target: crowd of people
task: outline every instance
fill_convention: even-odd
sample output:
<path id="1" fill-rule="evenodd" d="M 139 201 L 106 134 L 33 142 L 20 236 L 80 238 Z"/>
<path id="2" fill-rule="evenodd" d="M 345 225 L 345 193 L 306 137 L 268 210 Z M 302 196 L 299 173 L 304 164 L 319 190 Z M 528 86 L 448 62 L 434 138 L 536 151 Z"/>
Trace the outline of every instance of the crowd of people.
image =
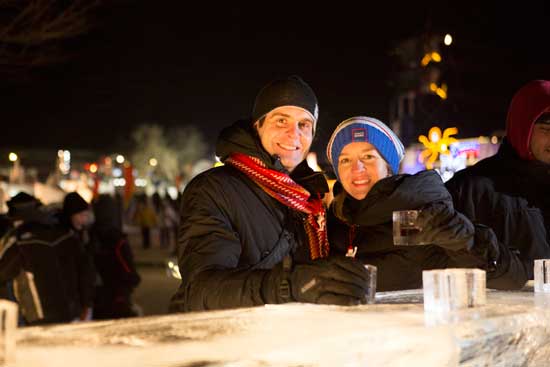
<path id="1" fill-rule="evenodd" d="M 0 252 L 0 273 L 1 297 L 15 301 L 20 305 L 20 325 L 36 325 L 138 316 L 138 310 L 132 302 L 132 292 L 140 282 L 140 277 L 134 264 L 132 250 L 123 231 L 120 207 L 114 197 L 104 194 L 98 196 L 90 206 L 76 191 L 66 195 L 61 208 L 46 207 L 34 196 L 21 192 L 8 201 L 8 214 L 2 217 Z"/>

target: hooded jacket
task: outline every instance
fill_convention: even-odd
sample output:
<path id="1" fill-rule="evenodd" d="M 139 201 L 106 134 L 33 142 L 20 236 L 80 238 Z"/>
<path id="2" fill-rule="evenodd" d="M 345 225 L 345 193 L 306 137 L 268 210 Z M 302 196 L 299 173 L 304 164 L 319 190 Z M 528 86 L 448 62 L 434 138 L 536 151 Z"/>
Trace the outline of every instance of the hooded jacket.
<path id="1" fill-rule="evenodd" d="M 500 241 L 517 250 L 532 279 L 533 260 L 550 257 L 550 166 L 534 159 L 529 149 L 529 145 L 534 123 L 541 114 L 550 111 L 550 81 L 536 80 L 521 88 L 512 99 L 507 116 L 507 135 L 496 154 L 479 162 L 473 166 L 458 172 L 445 184 L 452 195 L 456 208 L 474 221 L 488 225 L 494 230 Z"/>
<path id="2" fill-rule="evenodd" d="M 178 244 L 179 268 L 182 278 L 181 286 L 172 300 L 171 310 L 178 311 L 206 310 L 260 305 L 265 303 L 261 290 L 263 280 L 267 273 L 287 255 L 291 254 L 295 261 L 309 259 L 309 248 L 302 222 L 304 215 L 283 205 L 271 197 L 245 175 L 229 165 L 211 169 L 195 177 L 183 192 Z M 216 150 L 222 161 L 235 151 L 259 158 L 271 169 L 285 171 L 278 158 L 271 157 L 263 148 L 249 121 L 242 120 L 223 130 L 218 140 Z M 313 172 L 304 161 L 292 172 L 291 177 L 311 193 L 323 193 L 329 190 L 322 174 Z"/>
<path id="3" fill-rule="evenodd" d="M 550 112 L 550 81 L 540 80 L 536 80 L 527 84 L 518 91 L 514 96 L 509 107 L 506 124 L 507 137 L 511 145 L 518 155 L 520 159 L 527 160 L 533 160 L 535 159 L 529 149 L 529 145 L 532 133 L 534 123 L 542 113 Z"/>
<path id="4" fill-rule="evenodd" d="M 337 194 L 331 206 L 328 216 L 328 230 L 332 253 L 345 253 L 349 245 L 358 247 L 356 257 L 365 263 L 378 266 L 378 290 L 387 291 L 422 287 L 422 270 L 452 267 L 475 267 L 486 269 L 487 261 L 481 256 L 473 256 L 475 247 L 483 245 L 480 241 L 495 241 L 495 238 L 481 238 L 476 227 L 465 217 L 454 209 L 451 197 L 438 174 L 434 171 L 423 171 L 413 175 L 395 175 L 378 181 L 363 200 L 355 200 L 344 192 Z M 401 246 L 393 246 L 392 223 L 392 211 L 409 209 L 421 209 L 422 241 L 429 245 Z M 518 259 L 503 248 L 499 256 L 497 270 L 487 274 L 489 287 L 509 289 L 522 287 L 526 279 Z"/>

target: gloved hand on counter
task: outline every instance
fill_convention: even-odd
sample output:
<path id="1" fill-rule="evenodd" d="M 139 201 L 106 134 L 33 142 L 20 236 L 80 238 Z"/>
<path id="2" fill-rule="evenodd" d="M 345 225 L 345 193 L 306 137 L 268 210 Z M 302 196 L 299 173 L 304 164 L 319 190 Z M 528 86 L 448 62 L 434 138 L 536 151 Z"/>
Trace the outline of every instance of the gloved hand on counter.
<path id="1" fill-rule="evenodd" d="M 361 261 L 348 257 L 339 256 L 315 260 L 311 262 L 289 266 L 286 259 L 266 274 L 262 284 L 262 295 L 266 303 L 281 303 L 294 301 L 299 302 L 323 304 L 348 305 L 354 305 L 366 302 L 366 296 L 368 281 L 368 273 Z"/>

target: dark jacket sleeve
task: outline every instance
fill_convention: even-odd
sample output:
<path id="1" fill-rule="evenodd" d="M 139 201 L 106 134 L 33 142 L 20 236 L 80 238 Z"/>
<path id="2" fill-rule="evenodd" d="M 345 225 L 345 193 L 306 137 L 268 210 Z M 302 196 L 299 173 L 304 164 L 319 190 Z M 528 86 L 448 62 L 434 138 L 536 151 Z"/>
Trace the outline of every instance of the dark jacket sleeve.
<path id="1" fill-rule="evenodd" d="M 239 237 L 230 217 L 228 203 L 224 201 L 223 194 L 219 192 L 221 186 L 211 182 L 208 178 L 199 176 L 187 186 L 182 199 L 181 215 L 178 244 L 179 248 L 179 267 L 182 278 L 181 286 L 172 300 L 171 309 L 175 311 L 193 311 L 252 306 L 264 303 L 261 294 L 261 285 L 267 270 L 253 270 L 247 267 L 239 267 L 242 246 Z"/>
<path id="2" fill-rule="evenodd" d="M 80 242 L 79 250 L 77 254 L 78 267 L 79 273 L 78 272 L 79 289 L 81 305 L 84 307 L 92 307 L 94 301 L 95 291 L 95 268 L 93 263 L 93 259 L 90 253 L 86 251 L 86 250 Z"/>
<path id="3" fill-rule="evenodd" d="M 437 245 L 446 249 L 455 251 L 472 248 L 474 239 L 474 225 L 463 215 L 455 209 L 449 199 L 449 203 L 444 201 L 431 203 L 422 207 L 418 219 L 418 223 L 422 230 L 416 235 L 417 239 L 420 243 Z"/>
<path id="4" fill-rule="evenodd" d="M 529 206 L 524 199 L 507 195 L 496 191 L 491 180 L 481 177 L 470 177 L 462 175 L 446 183 L 457 210 L 462 212 L 473 222 L 484 224 L 494 231 L 500 244 L 502 261 L 502 265 L 507 269 L 508 275 L 514 277 L 514 273 L 526 273 L 529 279 L 533 279 L 533 267 L 535 259 L 546 258 L 550 257 L 550 247 L 547 241 L 547 235 L 542 214 L 539 209 Z"/>
<path id="5" fill-rule="evenodd" d="M 119 266 L 117 267 L 120 271 L 121 275 L 120 280 L 125 289 L 132 290 L 138 286 L 141 282 L 141 278 L 137 270 L 135 265 L 133 253 L 130 245 L 126 236 L 122 234 L 117 241 L 115 247 L 115 252 L 116 260 Z"/>
<path id="6" fill-rule="evenodd" d="M 23 268 L 23 259 L 20 252 L 15 243 L 12 244 L 12 245 L 4 249 L 2 249 L 0 257 L 0 283 L 4 283 L 13 280 L 19 273 Z"/>

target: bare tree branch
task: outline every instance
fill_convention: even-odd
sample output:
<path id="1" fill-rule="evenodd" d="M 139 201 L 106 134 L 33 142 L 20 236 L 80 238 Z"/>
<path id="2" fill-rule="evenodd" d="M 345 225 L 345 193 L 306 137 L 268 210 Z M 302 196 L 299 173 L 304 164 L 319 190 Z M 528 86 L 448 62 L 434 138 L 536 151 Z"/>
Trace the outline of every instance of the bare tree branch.
<path id="1" fill-rule="evenodd" d="M 70 55 L 66 50 L 66 43 L 70 40 L 85 34 L 94 26 L 94 13 L 102 4 L 102 0 L 0 0 L 0 65 L 6 69 L 31 68 L 59 63 L 65 61 Z"/>

